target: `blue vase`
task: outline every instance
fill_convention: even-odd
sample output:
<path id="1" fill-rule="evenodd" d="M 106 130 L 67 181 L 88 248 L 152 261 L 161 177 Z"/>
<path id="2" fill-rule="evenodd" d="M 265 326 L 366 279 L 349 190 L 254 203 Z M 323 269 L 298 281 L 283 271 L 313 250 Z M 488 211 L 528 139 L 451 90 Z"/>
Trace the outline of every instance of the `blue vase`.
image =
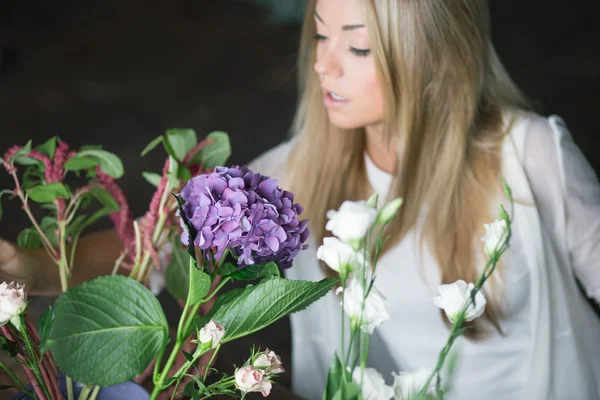
<path id="1" fill-rule="evenodd" d="M 149 393 L 142 387 L 138 384 L 132 381 L 122 383 L 107 387 L 103 387 L 100 391 L 97 400 L 148 400 L 150 397 Z M 60 374 L 59 379 L 59 388 L 65 399 L 67 398 L 66 380 L 64 376 Z M 20 392 L 11 397 L 11 400 L 34 400 L 32 397 L 22 392 Z M 74 395 L 77 399 L 83 387 L 83 384 L 74 382 L 73 386 Z M 33 391 L 30 385 L 28 385 L 27 390 Z"/>

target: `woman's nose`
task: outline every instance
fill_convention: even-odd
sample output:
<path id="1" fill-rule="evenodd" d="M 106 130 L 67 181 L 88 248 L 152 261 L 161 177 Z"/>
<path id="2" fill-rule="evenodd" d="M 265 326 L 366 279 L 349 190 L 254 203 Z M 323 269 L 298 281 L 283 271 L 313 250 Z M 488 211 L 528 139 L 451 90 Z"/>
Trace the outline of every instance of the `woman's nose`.
<path id="1" fill-rule="evenodd" d="M 341 77 L 343 74 L 343 70 L 338 59 L 336 55 L 333 51 L 329 50 L 325 50 L 322 54 L 317 56 L 317 60 L 314 66 L 316 73 L 320 75 L 331 75 L 337 77 Z"/>

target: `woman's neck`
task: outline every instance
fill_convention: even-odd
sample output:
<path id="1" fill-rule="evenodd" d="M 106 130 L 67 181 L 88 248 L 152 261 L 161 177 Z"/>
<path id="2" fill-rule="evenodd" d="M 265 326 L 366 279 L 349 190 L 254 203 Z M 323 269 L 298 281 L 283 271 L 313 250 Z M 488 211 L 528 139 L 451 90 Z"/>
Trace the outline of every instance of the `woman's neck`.
<path id="1" fill-rule="evenodd" d="M 383 133 L 383 124 L 377 124 L 379 125 L 365 127 L 366 135 L 366 152 L 376 167 L 389 174 L 395 174 L 397 168 L 398 156 L 396 142 L 396 140 L 392 140 L 389 144 L 385 141 Z"/>

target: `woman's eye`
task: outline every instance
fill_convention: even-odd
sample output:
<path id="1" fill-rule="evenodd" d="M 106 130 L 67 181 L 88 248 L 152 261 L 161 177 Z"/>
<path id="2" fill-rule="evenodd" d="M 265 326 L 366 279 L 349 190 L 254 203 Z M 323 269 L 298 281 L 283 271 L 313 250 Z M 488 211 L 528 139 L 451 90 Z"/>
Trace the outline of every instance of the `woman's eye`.
<path id="1" fill-rule="evenodd" d="M 315 40 L 318 41 L 322 41 L 326 39 L 326 37 L 322 35 L 319 34 L 315 34 L 314 37 Z"/>
<path id="2" fill-rule="evenodd" d="M 358 56 L 366 56 L 370 54 L 370 49 L 359 49 L 351 47 L 350 50 L 353 53 Z"/>

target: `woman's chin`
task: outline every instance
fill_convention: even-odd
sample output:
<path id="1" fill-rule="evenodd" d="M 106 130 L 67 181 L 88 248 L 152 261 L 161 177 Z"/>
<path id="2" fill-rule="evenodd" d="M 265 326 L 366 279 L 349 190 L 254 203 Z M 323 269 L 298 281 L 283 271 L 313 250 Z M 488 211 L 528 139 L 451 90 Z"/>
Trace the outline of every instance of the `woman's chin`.
<path id="1" fill-rule="evenodd" d="M 346 115 L 341 115 L 335 111 L 328 111 L 328 117 L 331 124 L 338 128 L 350 130 L 359 128 L 363 126 L 360 122 L 350 116 Z"/>

